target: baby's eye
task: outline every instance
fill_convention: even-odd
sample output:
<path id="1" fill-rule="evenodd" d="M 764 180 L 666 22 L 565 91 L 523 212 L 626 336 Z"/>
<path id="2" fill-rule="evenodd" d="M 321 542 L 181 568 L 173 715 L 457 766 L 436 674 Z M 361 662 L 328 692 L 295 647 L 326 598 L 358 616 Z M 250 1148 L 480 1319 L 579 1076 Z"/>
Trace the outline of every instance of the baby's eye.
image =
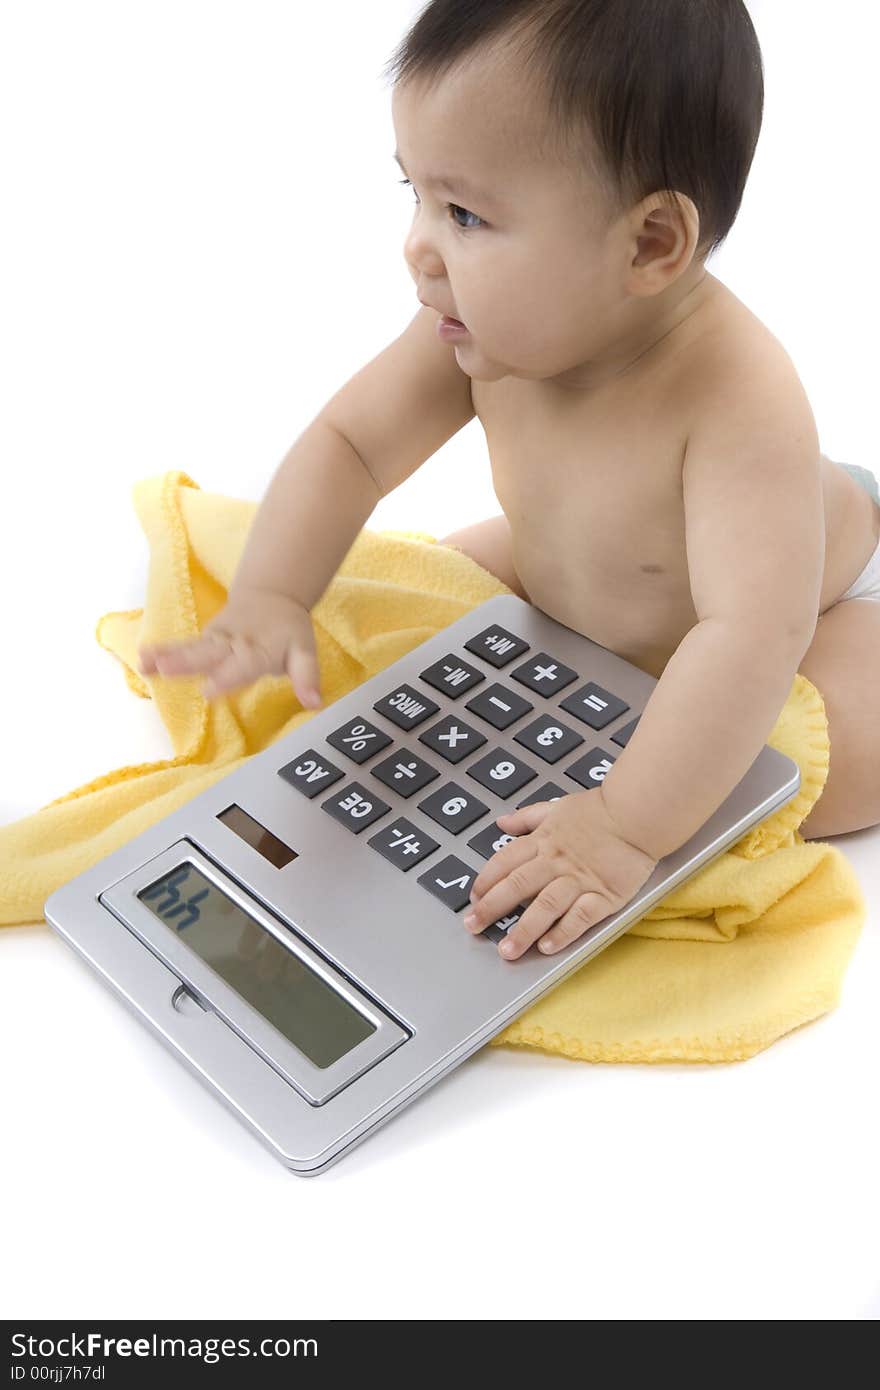
<path id="1" fill-rule="evenodd" d="M 446 206 L 449 211 L 454 215 L 457 211 L 463 213 L 465 217 L 475 218 L 478 224 L 482 223 L 482 219 L 477 215 L 462 207 L 447 202 Z M 460 230 L 476 230 L 475 225 L 463 226 L 455 220 L 453 216 L 454 224 Z M 407 177 L 399 181 L 401 185 L 411 186 L 411 182 Z M 420 201 L 417 195 L 414 195 L 417 203 Z"/>

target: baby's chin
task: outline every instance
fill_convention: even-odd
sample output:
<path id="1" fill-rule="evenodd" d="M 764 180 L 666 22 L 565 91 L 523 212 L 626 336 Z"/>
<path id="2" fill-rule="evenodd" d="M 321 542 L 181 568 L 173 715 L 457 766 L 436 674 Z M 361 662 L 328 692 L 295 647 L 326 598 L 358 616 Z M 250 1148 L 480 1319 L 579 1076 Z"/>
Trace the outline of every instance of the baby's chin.
<path id="1" fill-rule="evenodd" d="M 473 380 L 491 382 L 500 380 L 512 373 L 509 365 L 498 362 L 486 356 L 471 338 L 468 342 L 454 344 L 453 349 L 458 365 L 465 374 Z"/>

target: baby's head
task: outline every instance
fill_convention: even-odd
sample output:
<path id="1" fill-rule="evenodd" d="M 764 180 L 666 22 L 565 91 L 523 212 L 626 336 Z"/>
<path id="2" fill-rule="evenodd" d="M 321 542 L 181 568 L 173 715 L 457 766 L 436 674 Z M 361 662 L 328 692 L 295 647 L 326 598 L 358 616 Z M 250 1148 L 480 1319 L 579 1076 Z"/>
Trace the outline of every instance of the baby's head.
<path id="1" fill-rule="evenodd" d="M 404 253 L 420 298 L 441 313 L 461 319 L 470 331 L 453 349 L 462 368 L 472 379 L 493 380 L 509 375 L 579 388 L 619 374 L 701 306 L 712 284 L 704 265 L 735 221 L 760 131 L 763 106 L 763 74 L 759 42 L 742 0 L 430 0 L 389 61 L 397 154 L 418 198 Z"/>

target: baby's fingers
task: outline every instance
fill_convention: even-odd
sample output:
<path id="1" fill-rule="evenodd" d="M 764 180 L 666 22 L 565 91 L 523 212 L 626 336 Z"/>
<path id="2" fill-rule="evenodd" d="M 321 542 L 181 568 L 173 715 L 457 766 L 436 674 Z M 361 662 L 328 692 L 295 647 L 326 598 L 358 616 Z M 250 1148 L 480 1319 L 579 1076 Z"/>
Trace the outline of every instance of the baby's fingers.
<path id="1" fill-rule="evenodd" d="M 188 674 L 211 670 L 229 655 L 229 639 L 216 632 L 187 642 L 168 644 L 158 644 L 140 649 L 139 653 L 141 674 L 157 673 L 164 676 Z"/>
<path id="2" fill-rule="evenodd" d="M 227 643 L 203 684 L 203 693 L 210 698 L 254 683 L 264 675 L 277 673 L 269 652 L 257 642 L 242 638 L 237 638 Z"/>

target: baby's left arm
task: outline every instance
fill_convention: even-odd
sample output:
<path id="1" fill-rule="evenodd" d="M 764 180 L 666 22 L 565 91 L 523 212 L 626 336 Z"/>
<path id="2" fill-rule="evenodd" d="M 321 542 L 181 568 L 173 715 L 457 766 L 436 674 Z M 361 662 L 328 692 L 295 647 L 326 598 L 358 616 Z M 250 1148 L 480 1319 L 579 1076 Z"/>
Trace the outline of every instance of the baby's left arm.
<path id="1" fill-rule="evenodd" d="M 627 746 L 603 781 L 603 794 L 613 820 L 625 837 L 658 860 L 684 844 L 709 818 L 739 782 L 763 748 L 781 712 L 816 628 L 825 558 L 824 510 L 819 445 L 814 416 L 797 379 L 756 366 L 734 405 L 719 391 L 689 436 L 682 469 L 687 551 L 692 598 L 698 619 L 670 658 Z"/>

